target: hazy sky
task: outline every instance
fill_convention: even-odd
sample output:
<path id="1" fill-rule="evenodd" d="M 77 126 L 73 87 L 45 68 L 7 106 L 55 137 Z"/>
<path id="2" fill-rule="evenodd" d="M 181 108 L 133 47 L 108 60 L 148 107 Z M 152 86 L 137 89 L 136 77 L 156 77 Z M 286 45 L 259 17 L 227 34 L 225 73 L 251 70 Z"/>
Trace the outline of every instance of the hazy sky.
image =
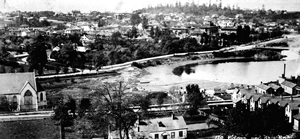
<path id="1" fill-rule="evenodd" d="M 55 11 L 68 12 L 74 10 L 80 10 L 84 12 L 87 12 L 95 10 L 102 11 L 129 12 L 143 7 L 147 7 L 149 5 L 154 5 L 162 3 L 162 4 L 169 3 L 173 3 L 173 5 L 176 1 L 180 1 L 184 3 L 188 1 L 191 2 L 193 1 L 200 4 L 204 3 L 208 4 L 210 0 L 0 0 L 0 11 L 8 10 L 9 11 L 19 10 L 24 11 L 35 11 L 50 10 Z M 265 5 L 265 9 L 281 10 L 296 11 L 300 11 L 300 0 L 222 0 L 223 6 L 231 5 L 237 5 L 241 8 L 255 9 L 262 8 L 263 3 Z M 211 3 L 215 3 L 221 0 L 211 0 Z M 5 1 L 7 3 L 4 5 Z"/>

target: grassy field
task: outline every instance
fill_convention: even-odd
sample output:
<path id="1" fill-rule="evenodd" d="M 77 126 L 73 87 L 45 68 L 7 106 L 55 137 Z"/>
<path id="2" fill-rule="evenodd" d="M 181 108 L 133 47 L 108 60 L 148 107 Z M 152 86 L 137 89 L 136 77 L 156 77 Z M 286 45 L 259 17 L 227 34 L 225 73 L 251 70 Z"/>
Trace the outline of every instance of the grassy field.
<path id="1" fill-rule="evenodd" d="M 3 139 L 59 139 L 60 137 L 59 131 L 59 127 L 53 124 L 55 123 L 50 119 L 44 119 L 42 120 L 38 120 L 20 121 L 16 121 L 6 122 L 0 123 L 0 138 Z"/>

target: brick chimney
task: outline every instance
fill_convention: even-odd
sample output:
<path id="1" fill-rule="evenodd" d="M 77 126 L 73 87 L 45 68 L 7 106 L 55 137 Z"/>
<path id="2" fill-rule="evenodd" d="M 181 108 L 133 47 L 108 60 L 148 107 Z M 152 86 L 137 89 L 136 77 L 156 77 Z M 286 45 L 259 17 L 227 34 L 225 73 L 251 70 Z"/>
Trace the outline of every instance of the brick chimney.
<path id="1" fill-rule="evenodd" d="M 286 66 L 285 62 L 284 65 L 284 70 L 282 76 L 284 78 L 285 78 Z"/>
<path id="2" fill-rule="evenodd" d="M 300 83 L 300 75 L 297 75 L 297 83 L 296 83 L 299 87 Z"/>

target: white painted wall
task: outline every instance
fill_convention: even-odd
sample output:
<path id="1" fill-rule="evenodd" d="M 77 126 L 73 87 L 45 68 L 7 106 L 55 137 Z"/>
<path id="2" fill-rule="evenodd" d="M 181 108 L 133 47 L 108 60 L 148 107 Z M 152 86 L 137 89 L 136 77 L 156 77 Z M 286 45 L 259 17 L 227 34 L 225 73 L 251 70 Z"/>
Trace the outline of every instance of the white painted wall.
<path id="1" fill-rule="evenodd" d="M 187 129 L 179 129 L 177 130 L 173 130 L 161 132 L 158 132 L 150 133 L 150 137 L 151 135 L 152 139 L 155 139 L 155 134 L 158 134 L 159 136 L 159 138 L 157 139 L 163 139 L 162 133 L 163 134 L 168 134 L 168 138 L 166 139 L 183 139 L 187 138 Z M 183 131 L 183 137 L 179 137 L 179 131 Z M 171 138 L 171 132 L 175 132 L 175 138 Z"/>

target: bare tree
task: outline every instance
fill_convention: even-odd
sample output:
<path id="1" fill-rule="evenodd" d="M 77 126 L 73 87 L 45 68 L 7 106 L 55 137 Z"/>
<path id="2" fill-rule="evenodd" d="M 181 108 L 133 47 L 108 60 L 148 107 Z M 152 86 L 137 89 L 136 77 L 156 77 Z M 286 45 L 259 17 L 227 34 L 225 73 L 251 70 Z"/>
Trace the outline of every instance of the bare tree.
<path id="1" fill-rule="evenodd" d="M 105 83 L 96 89 L 93 96 L 92 100 L 92 104 L 95 110 L 96 110 L 94 115 L 96 116 L 94 120 L 95 120 L 94 124 L 99 124 L 103 125 L 103 123 L 106 123 L 106 126 L 110 127 L 113 130 L 117 130 L 119 135 L 120 139 L 124 139 L 125 137 L 129 139 L 129 132 L 130 130 L 134 125 L 137 119 L 137 114 L 133 111 L 131 103 L 133 98 L 131 93 L 128 90 L 129 84 L 122 81 L 117 81 L 119 82 L 111 83 Z"/>

